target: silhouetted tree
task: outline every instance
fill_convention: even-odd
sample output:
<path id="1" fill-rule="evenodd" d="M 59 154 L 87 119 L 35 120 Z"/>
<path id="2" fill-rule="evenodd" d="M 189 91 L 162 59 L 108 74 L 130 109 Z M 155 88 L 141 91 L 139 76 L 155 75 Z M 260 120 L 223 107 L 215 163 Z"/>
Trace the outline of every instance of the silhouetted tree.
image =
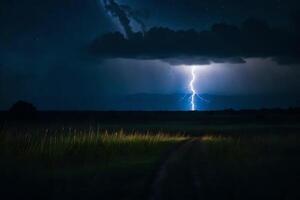
<path id="1" fill-rule="evenodd" d="M 37 115 L 37 111 L 36 107 L 32 104 L 24 101 L 18 101 L 10 108 L 9 112 L 12 119 L 23 120 L 31 120 L 36 119 Z"/>

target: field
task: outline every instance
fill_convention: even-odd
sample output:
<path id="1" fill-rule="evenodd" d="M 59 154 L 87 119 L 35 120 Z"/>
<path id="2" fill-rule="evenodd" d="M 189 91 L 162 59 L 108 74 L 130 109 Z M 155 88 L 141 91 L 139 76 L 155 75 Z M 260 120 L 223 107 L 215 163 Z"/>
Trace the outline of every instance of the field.
<path id="1" fill-rule="evenodd" d="M 258 111 L 236 112 L 231 111 L 200 113 L 161 112 L 157 113 L 116 113 L 112 112 L 102 113 L 41 113 L 38 119 L 32 120 L 13 120 L 6 117 L 7 113 L 1 113 L 0 144 L 0 173 L 1 195 L 7 199 L 154 199 L 260 199 L 300 199 L 298 189 L 300 185 L 300 116 L 298 112 L 281 111 Z"/>

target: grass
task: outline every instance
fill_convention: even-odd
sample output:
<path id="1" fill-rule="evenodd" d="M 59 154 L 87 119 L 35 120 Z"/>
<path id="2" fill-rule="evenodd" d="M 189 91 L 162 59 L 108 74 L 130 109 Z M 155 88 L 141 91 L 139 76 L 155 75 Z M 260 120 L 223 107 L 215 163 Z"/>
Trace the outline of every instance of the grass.
<path id="1" fill-rule="evenodd" d="M 248 200 L 252 199 L 261 200 L 273 200 L 300 199 L 300 194 L 298 189 L 300 185 L 300 134 L 278 134 L 274 128 L 275 133 L 263 135 L 257 134 L 233 134 L 229 135 L 221 134 L 210 134 L 194 139 L 182 146 L 181 150 L 177 152 L 170 162 L 167 167 L 167 172 L 161 185 L 161 192 L 162 199 L 200 199 L 213 200 L 224 199 L 232 200 L 236 199 L 241 200 Z"/>
<path id="2" fill-rule="evenodd" d="M 255 135 L 248 136 L 206 136 L 202 138 L 202 149 L 200 153 L 202 159 L 207 161 L 205 166 L 198 164 L 198 170 L 201 171 L 202 179 L 205 183 L 206 187 L 206 195 L 213 199 L 217 199 L 221 197 L 231 199 L 298 199 L 300 196 L 298 191 L 300 176 L 300 136 L 297 134 L 287 134 Z M 220 191 L 217 193 L 212 193 L 215 191 Z"/>
<path id="3" fill-rule="evenodd" d="M 149 184 L 149 179 L 163 153 L 176 144 L 186 139 L 186 137 L 179 135 L 170 135 L 163 133 L 147 133 L 141 134 L 137 132 L 126 133 L 121 130 L 113 133 L 89 130 L 61 129 L 53 133 L 46 129 L 32 130 L 28 133 L 4 131 L 0 134 L 0 178 L 1 188 L 5 188 L 5 194 L 9 198 L 50 199 L 118 199 L 121 197 L 124 199 L 140 199 L 146 192 L 147 184 Z"/>
<path id="4" fill-rule="evenodd" d="M 298 125 L 237 125 L 206 126 L 199 124 L 187 125 L 166 123 L 162 125 L 158 124 L 153 127 L 142 125 L 124 128 L 125 132 L 121 130 L 121 126 L 113 126 L 106 131 L 104 126 L 99 129 L 92 127 L 69 128 L 57 126 L 50 126 L 46 128 L 41 125 L 36 127 L 27 125 L 19 127 L 15 126 L 4 128 L 0 133 L 0 186 L 4 199 L 134 199 L 145 199 L 158 162 L 163 158 L 164 153 L 179 143 L 190 138 L 179 134 L 174 134 L 175 131 L 187 130 L 193 135 L 199 135 L 178 152 L 175 152 L 174 160 L 168 168 L 168 172 L 162 185 L 165 199 L 189 199 L 187 197 L 211 200 L 219 199 L 242 200 L 254 199 L 261 200 L 272 199 L 277 200 L 300 199 L 298 190 L 300 181 L 300 138 Z M 200 183 L 201 189 L 197 188 Z M 134 129 L 143 131 L 132 131 Z M 169 129 L 171 134 L 167 134 Z"/>
<path id="5" fill-rule="evenodd" d="M 231 136 L 213 135 L 206 135 L 201 138 L 202 143 L 205 148 L 207 155 L 212 159 L 219 160 L 217 159 L 226 160 L 233 160 L 238 162 L 243 161 L 255 161 L 259 159 L 263 159 L 268 160 L 275 157 L 279 159 L 286 159 L 287 156 L 291 156 L 299 153 L 300 147 L 300 136 L 297 134 L 280 134 L 258 135 L 236 135 Z"/>
<path id="6" fill-rule="evenodd" d="M 75 156 L 78 161 L 89 160 L 93 160 L 97 159 L 99 161 L 110 162 L 122 156 L 128 157 L 145 156 L 153 155 L 160 152 L 161 148 L 184 139 L 184 137 L 177 135 L 172 136 L 161 133 L 154 134 L 149 133 L 145 134 L 133 133 L 126 134 L 122 131 L 117 132 L 110 134 L 107 132 L 91 132 L 85 133 L 85 132 L 66 134 L 61 134 L 49 135 L 46 130 L 45 133 L 37 134 L 23 134 L 13 135 L 7 134 L 1 135 L 1 139 L 0 142 L 2 155 L 11 156 L 22 159 L 42 159 L 56 161 L 65 161 L 65 158 L 71 159 Z"/>

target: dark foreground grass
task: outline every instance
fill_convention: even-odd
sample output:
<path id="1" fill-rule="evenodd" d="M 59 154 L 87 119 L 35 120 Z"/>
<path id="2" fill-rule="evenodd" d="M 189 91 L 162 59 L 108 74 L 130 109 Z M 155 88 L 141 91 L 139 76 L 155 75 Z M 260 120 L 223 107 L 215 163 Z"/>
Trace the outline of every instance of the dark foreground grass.
<path id="1" fill-rule="evenodd" d="M 203 181 L 207 191 L 206 196 L 212 199 L 224 198 L 229 199 L 279 199 L 300 199 L 299 186 L 300 188 L 300 135 L 294 134 L 272 134 L 261 136 L 262 135 L 228 137 L 220 136 L 207 136 L 202 138 L 203 148 L 201 152 L 202 158 L 207 161 L 206 165 L 198 165 L 201 171 Z"/>
<path id="2" fill-rule="evenodd" d="M 121 131 L 113 133 L 90 131 L 79 131 L 73 130 L 66 133 L 60 132 L 56 134 L 49 134 L 47 130 L 41 131 L 30 133 L 14 133 L 3 131 L 0 136 L 0 171 L 1 195 L 4 199 L 118 199 L 138 199 L 145 198 L 146 195 L 150 177 L 154 170 L 158 161 L 163 153 L 177 143 L 186 139 L 185 137 L 178 135 L 169 135 L 162 133 L 155 133 L 139 134 L 138 132 L 128 133 Z"/>
<path id="3" fill-rule="evenodd" d="M 159 173 L 155 173 L 158 161 L 164 158 L 168 161 L 166 173 L 162 175 L 158 191 L 163 199 L 175 199 L 236 200 L 246 200 L 250 199 L 263 200 L 287 200 L 300 199 L 300 142 L 299 125 L 241 125 L 203 126 L 195 124 L 191 126 L 179 124 L 165 123 L 165 126 L 155 125 L 155 129 L 144 125 L 131 127 L 122 131 L 111 131 L 123 127 L 114 126 L 109 133 L 97 128 L 59 128 L 52 126 L 48 129 L 41 127 L 36 128 L 28 126 L 24 127 L 11 126 L 1 131 L 0 136 L 0 199 L 60 199 L 64 200 L 73 199 L 147 199 L 148 194 L 153 194 L 151 180 Z M 188 138 L 174 134 L 165 134 L 171 132 L 186 130 L 197 137 L 191 139 L 172 152 L 173 156 L 163 157 L 164 153 Z M 142 131 L 128 131 L 136 128 Z M 158 132 L 159 128 L 166 131 Z M 147 133 L 147 128 L 153 131 Z"/>

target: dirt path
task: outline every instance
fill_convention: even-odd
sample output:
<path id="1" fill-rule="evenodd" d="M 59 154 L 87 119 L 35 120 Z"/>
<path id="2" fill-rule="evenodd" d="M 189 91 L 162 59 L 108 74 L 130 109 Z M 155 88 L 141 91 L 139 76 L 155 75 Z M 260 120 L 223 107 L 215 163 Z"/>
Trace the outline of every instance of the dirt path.
<path id="1" fill-rule="evenodd" d="M 179 146 L 165 161 L 155 177 L 152 187 L 152 193 L 148 200 L 220 200 L 233 200 L 240 199 L 247 200 L 251 199 L 262 200 L 270 199 L 274 200 L 293 199 L 300 199 L 299 191 L 295 188 L 299 185 L 300 176 L 299 167 L 299 142 L 289 138 L 275 139 L 277 137 L 271 136 L 268 140 L 265 135 L 258 139 L 255 135 L 253 138 L 248 136 L 244 139 L 239 137 L 233 138 L 206 140 L 199 138 L 194 138 Z M 294 148 L 289 147 L 294 144 Z"/>
<path id="2" fill-rule="evenodd" d="M 170 155 L 162 165 L 158 171 L 153 183 L 152 188 L 152 192 L 149 200 L 153 200 L 170 199 L 174 200 L 179 199 L 204 199 L 201 191 L 202 185 L 200 176 L 196 170 L 195 161 L 197 158 L 201 148 L 201 144 L 200 139 L 196 139 L 192 139 L 186 142 L 180 146 L 174 151 Z"/>

